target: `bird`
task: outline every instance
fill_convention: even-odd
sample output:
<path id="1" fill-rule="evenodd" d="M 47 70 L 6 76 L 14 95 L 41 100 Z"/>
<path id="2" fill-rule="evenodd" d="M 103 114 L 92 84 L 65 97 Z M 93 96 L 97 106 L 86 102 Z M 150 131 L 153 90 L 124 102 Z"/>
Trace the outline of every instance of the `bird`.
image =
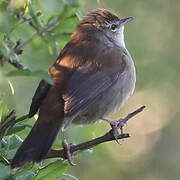
<path id="1" fill-rule="evenodd" d="M 123 18 L 119 18 L 118 16 L 106 9 L 99 8 L 88 12 L 79 23 L 72 34 L 70 41 L 66 44 L 54 63 L 49 69 L 48 73 L 54 82 L 50 85 L 46 80 L 42 79 L 33 97 L 28 116 L 31 118 L 39 111 L 39 116 L 28 136 L 25 139 L 17 151 L 11 163 L 11 168 L 16 168 L 21 167 L 30 162 L 39 162 L 44 159 L 51 147 L 59 131 L 62 133 L 62 143 L 67 153 L 67 158 L 71 165 L 73 164 L 70 152 L 71 145 L 66 142 L 64 135 L 64 132 L 70 124 L 77 124 L 81 125 L 88 124 L 92 124 L 103 120 L 107 122 L 111 125 L 115 139 L 117 139 L 118 134 L 117 121 L 107 118 L 108 115 L 116 110 L 119 110 L 133 93 L 135 88 L 136 80 L 136 71 L 133 59 L 126 47 L 124 39 L 124 25 L 133 19 L 133 17 Z"/>

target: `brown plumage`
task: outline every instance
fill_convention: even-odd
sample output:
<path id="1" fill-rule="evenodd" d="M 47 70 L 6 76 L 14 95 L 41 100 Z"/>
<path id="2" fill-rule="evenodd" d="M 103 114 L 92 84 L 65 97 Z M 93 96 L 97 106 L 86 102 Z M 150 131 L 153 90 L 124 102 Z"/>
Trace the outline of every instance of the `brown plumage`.
<path id="1" fill-rule="evenodd" d="M 125 20 L 123 21 L 108 11 L 103 9 L 98 9 L 87 14 L 77 27 L 70 40 L 61 52 L 53 66 L 48 70 L 53 79 L 53 84 L 51 85 L 44 80 L 41 81 L 37 89 L 33 98 L 29 113 L 29 117 L 31 117 L 39 110 L 39 117 L 31 131 L 16 153 L 11 165 L 12 168 L 22 166 L 28 162 L 39 162 L 44 158 L 54 141 L 59 130 L 67 127 L 70 123 L 81 124 L 89 124 L 97 121 L 111 112 L 116 108 L 120 108 L 132 93 L 134 91 L 135 83 L 135 70 L 133 62 L 130 55 L 127 50 L 123 45 L 124 42 L 116 39 L 121 36 L 121 29 Z M 112 23 L 117 26 L 117 32 L 112 29 Z"/>

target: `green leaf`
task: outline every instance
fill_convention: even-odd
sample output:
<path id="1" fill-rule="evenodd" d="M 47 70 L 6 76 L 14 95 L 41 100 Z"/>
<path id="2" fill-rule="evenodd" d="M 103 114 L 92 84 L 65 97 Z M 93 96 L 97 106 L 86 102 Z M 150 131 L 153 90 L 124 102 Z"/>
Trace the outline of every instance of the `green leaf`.
<path id="1" fill-rule="evenodd" d="M 80 7 L 79 6 L 79 4 L 77 0 L 63 0 L 65 4 L 68 4 L 66 5 L 76 8 Z"/>
<path id="2" fill-rule="evenodd" d="M 15 122 L 17 123 L 20 122 L 25 122 L 29 120 L 29 115 L 27 114 L 22 116 L 18 118 L 17 118 Z"/>
<path id="3" fill-rule="evenodd" d="M 0 54 L 1 54 L 8 59 L 10 59 L 8 60 L 12 63 L 19 62 L 20 61 L 18 56 L 16 54 L 12 53 L 12 48 L 11 50 L 10 45 L 7 44 L 10 43 L 14 43 L 12 41 L 6 42 L 6 44 L 4 40 L 0 45 Z"/>
<path id="4" fill-rule="evenodd" d="M 1 100 L 0 103 L 0 121 L 1 121 L 8 115 L 9 111 L 7 103 L 6 103 Z"/>
<path id="5" fill-rule="evenodd" d="M 0 45 L 0 52 L 4 57 L 9 58 L 9 55 L 11 51 L 7 44 L 3 41 Z"/>
<path id="6" fill-rule="evenodd" d="M 78 178 L 69 174 L 64 174 L 61 178 L 61 180 L 78 180 Z"/>
<path id="7" fill-rule="evenodd" d="M 22 124 L 18 124 L 14 126 L 10 129 L 8 131 L 6 135 L 8 136 L 9 135 L 14 134 L 25 129 L 27 126 L 28 125 Z"/>
<path id="8" fill-rule="evenodd" d="M 46 32 L 45 37 L 45 38 L 48 42 L 49 44 L 48 48 L 49 52 L 52 56 L 54 54 L 58 55 L 58 42 L 57 44 L 56 40 L 53 35 L 52 36 L 50 32 Z"/>
<path id="9" fill-rule="evenodd" d="M 0 41 L 1 43 L 4 39 L 5 35 L 5 33 L 0 33 Z"/>
<path id="10" fill-rule="evenodd" d="M 79 20 L 81 21 L 83 18 L 83 13 L 82 15 L 81 11 L 77 10 L 75 13 Z"/>
<path id="11" fill-rule="evenodd" d="M 19 76 L 37 76 L 38 75 L 38 71 L 32 72 L 27 71 L 23 70 L 15 70 L 11 71 L 5 75 L 8 77 Z M 40 74 L 42 73 L 41 71 Z"/>
<path id="12" fill-rule="evenodd" d="M 79 22 L 79 21 L 78 17 L 74 14 L 74 16 L 72 16 L 62 21 L 60 25 L 57 29 L 59 33 L 70 33 L 74 32 L 75 27 L 76 27 Z"/>
<path id="13" fill-rule="evenodd" d="M 11 171 L 8 167 L 1 163 L 0 164 L 0 180 L 4 180 L 8 178 L 8 176 L 10 176 Z"/>
<path id="14" fill-rule="evenodd" d="M 57 40 L 61 46 L 62 49 L 70 39 L 70 34 L 60 34 L 56 36 L 57 38 Z"/>
<path id="15" fill-rule="evenodd" d="M 19 147 L 22 142 L 22 140 L 19 136 L 15 135 L 13 135 L 9 136 L 7 138 L 7 136 L 3 138 L 4 140 L 3 144 L 6 149 L 9 150 L 14 149 Z"/>
<path id="16" fill-rule="evenodd" d="M 55 180 L 59 177 L 63 175 L 67 170 L 68 164 L 63 162 L 64 161 L 58 160 L 41 169 L 35 179 L 36 180 Z"/>
<path id="17" fill-rule="evenodd" d="M 4 157 L 6 154 L 6 150 L 4 148 L 0 148 L 0 157 Z"/>
<path id="18" fill-rule="evenodd" d="M 28 4 L 29 11 L 34 23 L 35 23 L 35 24 L 39 29 L 41 26 L 41 24 L 38 17 L 36 12 L 35 11 L 33 6 L 32 5 L 30 1 Z"/>
<path id="19" fill-rule="evenodd" d="M 8 143 L 7 141 L 7 137 L 3 137 L 5 138 L 2 138 L 1 142 L 1 146 L 4 147 L 6 147 Z"/>
<path id="20" fill-rule="evenodd" d="M 68 41 L 70 40 L 70 36 L 73 32 L 75 28 L 79 22 L 79 21 L 78 17 L 74 14 L 74 15 L 66 19 L 62 20 L 60 24 L 56 30 L 54 31 L 55 35 L 55 38 L 57 42 L 61 45 L 61 48 L 64 47 L 64 46 L 67 42 Z"/>
<path id="21" fill-rule="evenodd" d="M 20 62 L 19 57 L 15 54 L 11 55 L 9 57 L 10 62 L 15 63 L 16 62 Z"/>
<path id="22" fill-rule="evenodd" d="M 75 15 L 74 10 L 73 12 L 73 8 L 66 4 L 64 7 L 63 11 L 59 14 L 59 15 L 61 19 L 62 20 L 63 20 Z"/>
<path id="23" fill-rule="evenodd" d="M 7 12 L 3 14 L 0 14 L 1 18 L 0 22 L 1 32 L 5 32 L 6 34 L 10 34 L 15 26 L 15 25 L 17 22 L 15 16 L 14 17 L 11 13 Z"/>
<path id="24" fill-rule="evenodd" d="M 40 70 L 32 72 L 24 70 L 13 70 L 6 74 L 7 77 L 20 76 L 33 76 L 40 77 L 45 80 L 49 83 L 52 84 L 52 80 L 51 77 L 47 74 L 48 73 L 42 70 Z"/>
<path id="25" fill-rule="evenodd" d="M 35 175 L 34 171 L 30 170 L 20 170 L 22 171 L 18 171 L 14 176 L 15 176 L 15 180 L 33 180 L 36 174 Z"/>

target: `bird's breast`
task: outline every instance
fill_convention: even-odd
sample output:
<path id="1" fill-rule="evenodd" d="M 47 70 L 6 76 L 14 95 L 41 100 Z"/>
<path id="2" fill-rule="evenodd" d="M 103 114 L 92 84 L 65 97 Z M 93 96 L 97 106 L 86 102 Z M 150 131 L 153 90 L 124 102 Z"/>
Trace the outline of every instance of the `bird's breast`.
<path id="1" fill-rule="evenodd" d="M 104 94 L 103 99 L 105 99 L 106 98 L 109 103 L 106 105 L 108 106 L 106 114 L 119 110 L 133 93 L 135 88 L 136 78 L 136 72 L 133 60 L 132 59 L 129 55 L 126 59 L 126 67 L 123 72 L 124 73 L 121 73 L 118 79 L 114 85 L 110 88 L 108 92 Z"/>
<path id="2" fill-rule="evenodd" d="M 129 55 L 126 59 L 126 66 L 124 70 L 119 76 L 117 80 L 112 86 L 111 88 L 110 88 L 100 96 L 83 111 L 81 112 L 74 118 L 73 123 L 78 124 L 90 124 L 98 121 L 101 117 L 105 117 L 106 116 L 110 113 L 120 109 L 132 94 L 134 92 L 136 80 L 136 73 L 134 64 L 132 59 Z"/>

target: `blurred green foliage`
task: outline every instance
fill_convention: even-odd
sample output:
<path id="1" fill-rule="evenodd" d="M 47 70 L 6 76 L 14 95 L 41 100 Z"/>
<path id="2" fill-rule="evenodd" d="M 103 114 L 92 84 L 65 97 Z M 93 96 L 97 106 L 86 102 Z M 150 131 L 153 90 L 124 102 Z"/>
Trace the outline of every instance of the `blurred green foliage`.
<path id="1" fill-rule="evenodd" d="M 179 69 L 180 65 L 179 54 L 180 41 L 178 40 L 180 24 L 179 22 L 180 8 L 180 0 L 161 0 L 155 1 L 151 0 L 147 1 L 141 0 L 132 1 L 128 0 L 80 0 L 81 8 L 84 12 L 100 7 L 106 8 L 114 12 L 121 17 L 133 16 L 135 19 L 125 27 L 125 35 L 126 45 L 134 60 L 137 68 L 137 79 L 136 92 L 121 112 L 114 113 L 112 117 L 117 119 L 121 116 L 125 115 L 141 105 L 147 105 L 147 109 L 135 119 L 129 122 L 127 129 L 133 135 L 130 139 L 122 142 L 122 147 L 113 142 L 93 148 L 94 153 L 81 153 L 75 157 L 76 166 L 68 168 L 60 161 L 51 160 L 45 161 L 41 164 L 28 165 L 15 172 L 10 170 L 6 163 L 11 158 L 22 141 L 27 135 L 31 127 L 34 122 L 34 118 L 20 122 L 15 126 L 9 130 L 7 136 L 2 139 L 0 150 L 0 180 L 9 178 L 22 179 L 34 179 L 39 169 L 42 169 L 43 176 L 56 169 L 65 166 L 63 171 L 60 176 L 64 174 L 60 179 L 76 179 L 75 176 L 83 180 L 102 179 L 107 180 L 111 179 L 116 180 L 122 179 L 127 180 L 175 180 L 179 179 L 180 175 L 179 167 L 180 163 L 180 143 L 179 139 L 180 133 L 180 124 L 179 120 L 180 114 L 179 108 L 180 102 L 180 85 L 179 81 L 180 73 Z M 57 57 L 59 52 L 70 38 L 72 32 L 82 17 L 79 4 L 76 0 L 10 0 L 0 0 L 0 63 L 2 67 L 0 67 L 0 120 L 2 122 L 11 109 L 15 109 L 18 117 L 22 116 L 28 112 L 32 97 L 41 78 L 45 78 L 50 80 L 46 73 L 48 69 Z M 68 129 L 66 135 L 69 142 L 78 143 L 101 135 L 109 129 L 108 125 L 103 123 L 82 127 L 73 126 Z M 60 136 L 58 136 L 53 148 L 59 148 L 60 144 Z M 18 46 L 22 47 L 23 53 L 19 50 L 17 54 L 13 52 Z M 15 68 L 16 64 L 22 64 L 22 71 Z M 26 73 L 27 69 L 31 70 Z"/>
<path id="2" fill-rule="evenodd" d="M 27 78 L 37 82 L 41 79 L 45 79 L 51 83 L 51 79 L 47 74 L 47 69 L 52 62 L 58 55 L 60 50 L 70 38 L 70 36 L 79 21 L 83 17 L 79 9 L 79 3 L 75 0 L 44 1 L 40 0 L 39 1 L 31 0 L 0 0 L 0 67 L 1 65 L 0 74 L 0 129 L 2 130 L 4 124 L 10 113 L 8 105 L 17 111 L 17 115 L 23 117 L 16 120 L 16 124 L 6 132 L 0 143 L 0 180 L 11 179 L 19 180 L 28 179 L 28 180 L 35 179 L 39 180 L 42 179 L 56 179 L 61 177 L 62 175 L 74 178 L 74 176 L 66 173 L 68 165 L 61 160 L 48 160 L 42 164 L 28 165 L 15 171 L 12 171 L 9 166 L 9 160 L 13 157 L 15 152 L 22 142 L 20 136 L 24 138 L 32 126 L 30 121 L 24 115 L 27 111 L 27 105 L 21 104 L 18 100 L 21 96 L 21 99 L 29 89 L 24 89 L 22 85 L 32 83 L 27 83 Z M 16 96 L 18 99 L 14 99 Z"/>

